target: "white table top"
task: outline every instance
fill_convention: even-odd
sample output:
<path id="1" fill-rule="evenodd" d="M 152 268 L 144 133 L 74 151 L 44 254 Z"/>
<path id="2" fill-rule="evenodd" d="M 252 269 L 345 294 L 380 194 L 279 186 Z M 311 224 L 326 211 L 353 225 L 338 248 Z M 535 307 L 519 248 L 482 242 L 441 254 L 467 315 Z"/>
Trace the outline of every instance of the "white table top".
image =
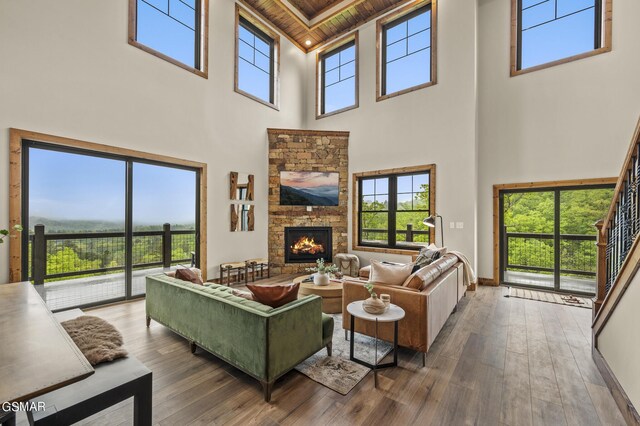
<path id="1" fill-rule="evenodd" d="M 365 312 L 362 306 L 363 301 L 356 301 L 351 303 L 347 307 L 347 311 L 354 317 L 365 320 L 383 322 L 394 322 L 403 319 L 405 316 L 405 311 L 397 305 L 391 304 L 390 305 L 388 310 L 382 314 L 376 315 Z"/>

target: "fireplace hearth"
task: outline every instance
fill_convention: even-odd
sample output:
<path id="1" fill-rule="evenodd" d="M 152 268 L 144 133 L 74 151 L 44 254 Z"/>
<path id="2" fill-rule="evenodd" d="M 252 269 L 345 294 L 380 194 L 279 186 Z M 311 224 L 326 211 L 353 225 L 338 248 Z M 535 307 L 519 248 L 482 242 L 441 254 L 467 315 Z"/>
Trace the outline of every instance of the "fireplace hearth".
<path id="1" fill-rule="evenodd" d="M 332 227 L 285 227 L 285 263 L 312 263 L 321 258 L 323 258 L 329 264 L 332 260 Z"/>

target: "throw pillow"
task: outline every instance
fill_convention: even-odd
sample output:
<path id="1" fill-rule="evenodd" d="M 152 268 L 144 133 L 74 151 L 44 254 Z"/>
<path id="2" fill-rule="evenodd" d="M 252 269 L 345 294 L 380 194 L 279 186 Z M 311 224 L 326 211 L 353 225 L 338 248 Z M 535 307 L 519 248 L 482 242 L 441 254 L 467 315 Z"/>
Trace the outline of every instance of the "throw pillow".
<path id="1" fill-rule="evenodd" d="M 203 282 L 194 271 L 188 268 L 180 268 L 175 271 L 175 278 L 186 281 L 196 284 L 203 285 Z"/>
<path id="2" fill-rule="evenodd" d="M 253 293 L 241 290 L 233 289 L 231 291 L 233 295 L 249 300 L 254 301 L 255 299 L 253 295 Z"/>
<path id="3" fill-rule="evenodd" d="M 390 264 L 374 260 L 371 260 L 371 271 L 369 281 L 374 283 L 390 285 L 402 285 L 405 280 L 411 275 L 415 263 L 401 264 Z"/>
<path id="4" fill-rule="evenodd" d="M 253 293 L 254 300 L 265 305 L 277 308 L 297 299 L 299 287 L 299 283 L 284 285 L 264 285 L 246 284 L 247 288 Z"/>
<path id="5" fill-rule="evenodd" d="M 112 325 L 103 319 L 93 316 L 83 316 L 68 320 L 61 323 L 62 326 L 92 366 L 127 356 L 127 351 L 122 347 L 123 343 L 123 338 L 119 331 Z"/>
<path id="6" fill-rule="evenodd" d="M 430 244 L 429 246 L 424 248 L 420 250 L 420 252 L 415 261 L 415 265 L 412 272 L 415 272 L 420 269 L 430 264 L 444 255 L 447 251 L 447 247 L 439 248 L 434 244 Z"/>
<path id="7" fill-rule="evenodd" d="M 191 268 L 187 268 L 194 272 L 196 274 L 200 281 L 203 281 L 202 274 L 201 270 L 197 268 L 193 267 Z M 171 271 L 165 272 L 165 275 L 175 278 L 176 276 L 176 270 Z"/>

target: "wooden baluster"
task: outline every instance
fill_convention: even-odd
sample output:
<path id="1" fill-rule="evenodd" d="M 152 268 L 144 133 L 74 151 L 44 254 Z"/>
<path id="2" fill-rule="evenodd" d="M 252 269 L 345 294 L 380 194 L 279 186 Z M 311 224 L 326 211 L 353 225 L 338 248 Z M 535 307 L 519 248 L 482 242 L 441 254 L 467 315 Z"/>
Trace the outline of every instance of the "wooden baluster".
<path id="1" fill-rule="evenodd" d="M 593 318 L 597 314 L 603 302 L 606 295 L 607 273 L 607 238 L 603 230 L 604 224 L 604 220 L 600 220 L 594 225 L 597 229 L 597 258 L 596 281 L 596 297 L 593 306 Z"/>

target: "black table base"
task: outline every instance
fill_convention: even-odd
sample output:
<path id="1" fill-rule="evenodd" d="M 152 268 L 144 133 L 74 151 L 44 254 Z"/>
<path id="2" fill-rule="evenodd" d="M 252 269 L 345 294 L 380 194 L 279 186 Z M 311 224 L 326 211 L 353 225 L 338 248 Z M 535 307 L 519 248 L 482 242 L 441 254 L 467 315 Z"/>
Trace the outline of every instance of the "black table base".
<path id="1" fill-rule="evenodd" d="M 378 386 L 377 372 L 378 370 L 397 366 L 398 338 L 398 321 L 394 321 L 394 337 L 393 358 L 393 362 L 390 362 L 382 364 L 378 364 L 377 346 L 378 338 L 378 320 L 375 321 L 375 341 L 374 364 L 371 364 L 354 356 L 354 344 L 355 322 L 355 315 L 350 315 L 351 318 L 350 323 L 350 360 L 373 370 L 374 372 L 374 388 Z"/>

